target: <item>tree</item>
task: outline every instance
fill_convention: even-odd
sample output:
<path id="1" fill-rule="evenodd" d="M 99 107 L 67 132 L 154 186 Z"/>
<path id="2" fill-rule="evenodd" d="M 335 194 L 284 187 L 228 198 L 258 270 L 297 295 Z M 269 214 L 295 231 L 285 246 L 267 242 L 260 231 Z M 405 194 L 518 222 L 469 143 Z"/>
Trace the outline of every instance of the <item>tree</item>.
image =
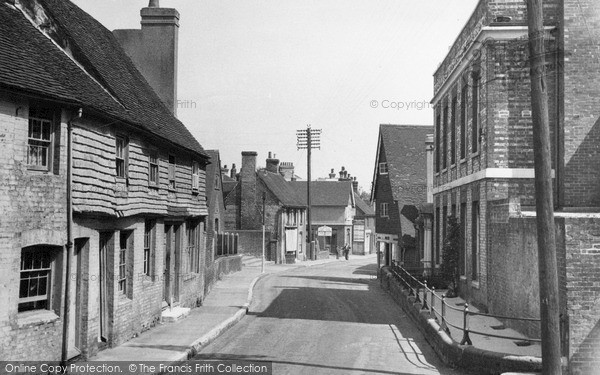
<path id="1" fill-rule="evenodd" d="M 457 294 L 457 290 L 459 282 L 459 256 L 461 244 L 461 228 L 460 223 L 455 216 L 449 216 L 448 221 L 446 235 L 444 239 L 442 251 L 442 262 L 441 267 L 442 279 L 449 289 L 447 296 L 450 297 L 455 297 Z"/>

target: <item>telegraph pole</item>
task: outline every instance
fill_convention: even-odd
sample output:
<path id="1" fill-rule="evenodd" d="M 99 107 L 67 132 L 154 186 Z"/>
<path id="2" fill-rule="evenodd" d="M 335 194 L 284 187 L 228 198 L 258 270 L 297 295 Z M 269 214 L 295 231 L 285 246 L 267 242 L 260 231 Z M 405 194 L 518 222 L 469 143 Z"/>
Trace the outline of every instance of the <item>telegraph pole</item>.
<path id="1" fill-rule="evenodd" d="M 561 362 L 560 322 L 558 294 L 558 272 L 556 250 L 551 156 L 550 149 L 550 139 L 547 84 L 546 80 L 543 14 L 543 0 L 527 0 L 529 40 L 530 69 L 535 175 L 536 212 L 537 228 L 538 258 L 540 301 L 542 352 L 542 373 L 546 375 L 562 375 Z"/>
<path id="2" fill-rule="evenodd" d="M 265 273 L 265 217 L 266 197 L 266 193 L 267 192 L 263 191 L 262 196 L 262 254 L 261 269 L 261 273 Z"/>
<path id="3" fill-rule="evenodd" d="M 298 150 L 303 149 L 307 149 L 307 239 L 308 245 L 307 250 L 311 251 L 311 246 L 313 239 L 311 227 L 311 194 L 310 190 L 311 174 L 311 151 L 313 148 L 320 149 L 320 139 L 321 129 L 312 129 L 309 124 L 305 130 L 297 130 L 297 146 Z M 316 254 L 311 253 L 313 260 L 316 260 Z"/>

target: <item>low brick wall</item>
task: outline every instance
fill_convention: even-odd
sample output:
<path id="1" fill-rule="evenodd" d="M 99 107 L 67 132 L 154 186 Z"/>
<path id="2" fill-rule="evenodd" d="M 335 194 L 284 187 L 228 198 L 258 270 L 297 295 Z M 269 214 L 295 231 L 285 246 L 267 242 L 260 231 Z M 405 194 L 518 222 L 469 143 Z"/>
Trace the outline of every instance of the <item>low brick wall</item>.
<path id="1" fill-rule="evenodd" d="M 228 231 L 239 235 L 238 250 L 238 254 L 250 255 L 257 256 L 262 256 L 263 237 L 262 230 L 240 230 L 236 231 Z M 265 232 L 265 240 L 268 244 L 269 239 L 271 235 L 270 232 Z"/>
<path id="2" fill-rule="evenodd" d="M 411 318 L 441 359 L 449 366 L 458 367 L 476 371 L 480 374 L 501 374 L 507 372 L 541 372 L 541 358 L 524 356 L 509 355 L 475 348 L 471 346 L 460 345 L 453 341 L 445 332 L 441 331 L 439 326 L 435 320 L 430 318 L 427 310 L 422 310 L 420 303 L 415 303 L 414 297 L 408 297 L 408 291 L 404 290 L 386 266 L 379 271 L 379 279 L 381 287 L 389 293 L 393 298 Z"/>
<path id="3" fill-rule="evenodd" d="M 221 257 L 215 260 L 215 262 L 210 266 L 205 268 L 205 279 L 204 288 L 205 292 L 204 295 L 206 296 L 209 292 L 214 284 L 224 275 L 236 272 L 241 271 L 242 267 L 242 255 L 233 255 L 231 256 Z"/>

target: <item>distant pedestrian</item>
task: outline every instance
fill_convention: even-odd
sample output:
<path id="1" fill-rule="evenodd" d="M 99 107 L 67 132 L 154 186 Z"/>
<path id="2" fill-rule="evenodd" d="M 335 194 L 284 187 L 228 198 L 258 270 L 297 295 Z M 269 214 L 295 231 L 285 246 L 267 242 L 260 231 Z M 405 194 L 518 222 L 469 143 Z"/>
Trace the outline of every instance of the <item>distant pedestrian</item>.
<path id="1" fill-rule="evenodd" d="M 344 247 L 344 256 L 347 261 L 349 259 L 350 245 L 348 244 L 347 243 Z"/>

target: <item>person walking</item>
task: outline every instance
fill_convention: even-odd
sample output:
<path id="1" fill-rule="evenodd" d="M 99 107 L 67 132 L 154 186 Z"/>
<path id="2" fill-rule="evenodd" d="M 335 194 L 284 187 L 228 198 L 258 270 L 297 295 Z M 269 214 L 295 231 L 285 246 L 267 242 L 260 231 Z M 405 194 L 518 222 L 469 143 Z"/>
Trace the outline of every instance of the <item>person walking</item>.
<path id="1" fill-rule="evenodd" d="M 344 247 L 344 256 L 346 260 L 349 260 L 350 245 L 348 244 L 347 243 Z"/>

